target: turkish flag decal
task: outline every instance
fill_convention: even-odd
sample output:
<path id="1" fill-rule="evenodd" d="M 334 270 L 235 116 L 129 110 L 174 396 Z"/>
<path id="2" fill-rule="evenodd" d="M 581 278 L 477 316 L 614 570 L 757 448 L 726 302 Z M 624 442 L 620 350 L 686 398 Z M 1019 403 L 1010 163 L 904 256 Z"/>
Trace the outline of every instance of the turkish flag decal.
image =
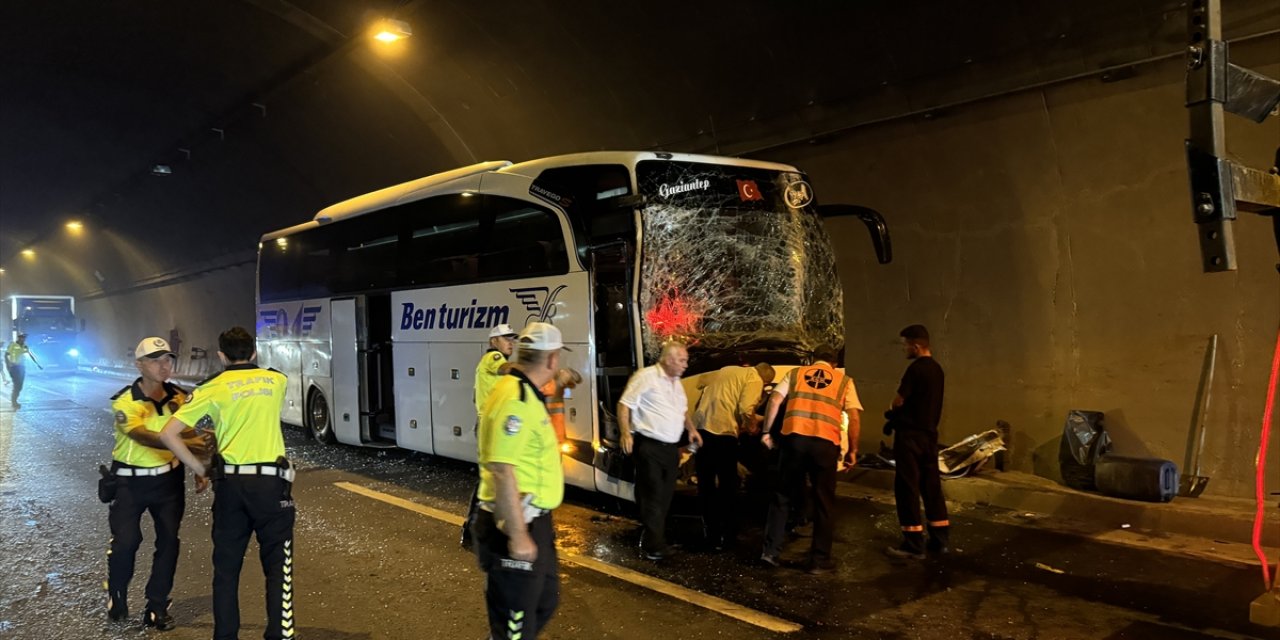
<path id="1" fill-rule="evenodd" d="M 755 201 L 764 200 L 755 181 L 753 180 L 737 180 L 739 196 L 742 201 Z"/>

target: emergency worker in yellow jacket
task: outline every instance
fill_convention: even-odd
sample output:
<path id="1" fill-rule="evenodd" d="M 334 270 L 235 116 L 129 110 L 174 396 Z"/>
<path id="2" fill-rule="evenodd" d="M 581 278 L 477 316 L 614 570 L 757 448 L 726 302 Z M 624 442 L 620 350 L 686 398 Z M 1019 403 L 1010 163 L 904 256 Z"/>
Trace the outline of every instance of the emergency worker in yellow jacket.
<path id="1" fill-rule="evenodd" d="M 119 622 L 129 617 L 127 598 L 129 584 L 134 574 L 136 554 L 142 542 L 141 518 L 144 512 L 150 512 L 155 530 L 155 552 L 145 592 L 147 602 L 142 621 L 145 626 L 166 630 L 174 629 L 175 623 L 168 611 L 179 551 L 179 527 L 185 508 L 184 469 L 160 439 L 160 431 L 175 411 L 187 401 L 188 391 L 169 382 L 176 357 L 165 340 L 154 336 L 143 340 L 135 347 L 135 364 L 140 377 L 111 397 L 115 437 L 111 466 L 104 480 L 107 488 L 101 498 L 110 502 L 108 520 L 111 536 L 108 557 L 108 618 Z M 208 446 L 192 428 L 179 432 L 189 448 L 203 456 Z"/>
<path id="2" fill-rule="evenodd" d="M 814 530 L 806 570 L 814 575 L 835 571 L 832 555 L 836 477 L 843 440 L 848 442 L 845 464 L 851 467 L 856 458 L 861 406 L 852 378 L 832 365 L 837 359 L 835 349 L 821 347 L 815 351 L 813 364 L 795 368 L 777 384 L 769 400 L 764 424 L 772 424 L 784 400 L 788 404 L 783 419 L 781 442 L 781 477 L 769 509 L 762 561 L 776 567 L 786 536 L 786 524 L 791 500 L 797 499 L 807 477 L 811 488 L 814 513 Z M 776 446 L 767 432 L 762 438 L 767 447 Z"/>
<path id="3" fill-rule="evenodd" d="M 293 532 L 296 514 L 291 491 L 295 473 L 285 455 L 280 415 L 285 398 L 287 376 L 275 370 L 260 368 L 252 362 L 256 358 L 255 337 L 242 327 L 234 327 L 219 335 L 219 356 L 226 370 L 198 384 L 190 401 L 176 412 L 163 429 L 161 439 L 198 477 L 207 475 L 212 481 L 215 495 L 213 506 L 213 580 L 214 640 L 237 639 L 240 623 L 238 592 L 240 573 L 251 534 L 256 534 L 266 584 L 267 622 L 264 639 L 294 638 L 296 630 L 292 601 Z M 207 416 L 213 423 L 219 451 L 208 468 L 195 458 L 178 436 L 181 430 Z"/>

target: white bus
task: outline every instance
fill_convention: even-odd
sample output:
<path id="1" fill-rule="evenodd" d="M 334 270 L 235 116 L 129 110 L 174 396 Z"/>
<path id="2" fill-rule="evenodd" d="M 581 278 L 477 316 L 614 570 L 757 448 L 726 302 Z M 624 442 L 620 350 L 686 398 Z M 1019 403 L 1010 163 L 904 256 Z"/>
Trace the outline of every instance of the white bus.
<path id="1" fill-rule="evenodd" d="M 889 261 L 888 235 L 878 213 L 849 205 L 819 209 L 803 173 L 791 166 L 750 160 L 651 152 L 594 152 L 522 162 L 485 162 L 386 188 L 325 208 L 309 222 L 264 235 L 259 246 L 257 301 L 258 362 L 289 375 L 283 422 L 308 428 L 318 440 L 358 446 L 392 446 L 475 462 L 473 375 L 492 326 L 544 321 L 558 325 L 571 349 L 561 360 L 581 372 L 585 381 L 566 398 L 565 481 L 576 486 L 632 500 L 632 470 L 620 454 L 614 410 L 629 374 L 654 360 L 661 341 L 676 334 L 691 341 L 691 375 L 741 360 L 797 364 L 818 344 L 843 345 L 842 294 L 821 215 L 856 215 L 867 224 L 882 262 Z"/>

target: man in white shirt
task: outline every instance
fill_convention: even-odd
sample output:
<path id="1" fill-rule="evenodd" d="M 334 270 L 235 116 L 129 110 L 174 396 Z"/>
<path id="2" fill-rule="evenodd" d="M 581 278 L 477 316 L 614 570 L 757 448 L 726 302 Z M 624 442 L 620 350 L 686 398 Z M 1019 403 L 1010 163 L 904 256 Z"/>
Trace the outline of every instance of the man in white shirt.
<path id="1" fill-rule="evenodd" d="M 735 544 L 738 521 L 737 495 L 741 480 L 739 470 L 739 434 L 757 434 L 759 429 L 754 411 L 760 399 L 764 384 L 773 382 L 775 371 L 768 363 L 758 363 L 755 367 L 731 365 L 705 376 L 701 395 L 692 418 L 704 443 L 696 455 L 697 488 L 702 511 L 706 544 L 713 550 L 722 550 Z"/>
<path id="2" fill-rule="evenodd" d="M 701 447 L 702 441 L 687 414 L 687 398 L 680 380 L 688 364 L 688 351 L 682 343 L 670 342 L 663 345 L 658 364 L 641 369 L 632 375 L 619 402 L 618 416 L 623 452 L 634 455 L 636 471 L 635 495 L 643 527 L 641 550 L 645 558 L 656 561 L 666 558 L 671 553 L 664 534 L 666 517 L 674 491 L 680 457 L 678 443 L 683 433 L 687 433 L 691 444 Z"/>

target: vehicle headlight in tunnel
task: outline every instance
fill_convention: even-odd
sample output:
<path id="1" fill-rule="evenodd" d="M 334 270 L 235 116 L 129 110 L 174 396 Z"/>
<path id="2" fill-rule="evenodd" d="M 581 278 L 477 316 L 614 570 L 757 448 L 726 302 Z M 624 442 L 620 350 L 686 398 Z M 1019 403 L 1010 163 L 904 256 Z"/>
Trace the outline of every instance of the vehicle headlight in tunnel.
<path id="1" fill-rule="evenodd" d="M 67 351 L 67 355 L 74 358 L 79 357 L 80 353 L 77 348 L 73 347 Z"/>

